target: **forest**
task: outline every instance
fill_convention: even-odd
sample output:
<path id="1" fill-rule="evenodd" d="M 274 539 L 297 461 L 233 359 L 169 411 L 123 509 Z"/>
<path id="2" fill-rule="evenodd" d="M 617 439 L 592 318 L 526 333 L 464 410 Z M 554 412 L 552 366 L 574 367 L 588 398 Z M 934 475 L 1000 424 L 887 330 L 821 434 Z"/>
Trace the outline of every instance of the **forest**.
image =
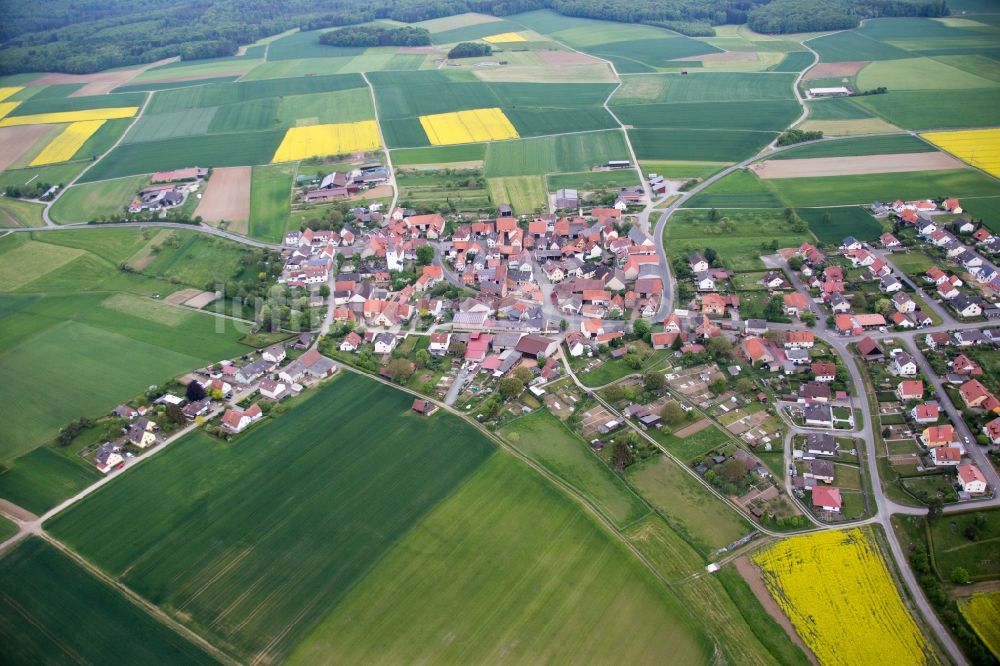
<path id="1" fill-rule="evenodd" d="M 403 46 L 423 46 L 431 44 L 430 34 L 428 30 L 421 28 L 407 26 L 395 27 L 358 25 L 331 31 L 322 34 L 319 39 L 320 43 L 332 46 L 347 47 Z"/>
<path id="2" fill-rule="evenodd" d="M 49 0 L 41 12 L 33 3 L 5 3 L 5 20 L 0 23 L 0 74 L 52 71 L 72 73 L 89 73 L 110 68 L 141 64 L 176 56 L 189 60 L 235 55 L 238 46 L 296 27 L 306 30 L 361 24 L 379 19 L 390 19 L 407 23 L 472 11 L 502 16 L 544 8 L 569 16 L 662 26 L 693 36 L 710 36 L 714 25 L 747 23 L 758 32 L 779 33 L 856 27 L 861 18 L 884 16 L 945 16 L 950 12 L 944 0 L 911 1 L 903 0 L 370 0 L 344 0 L 311 2 L 296 0 Z"/>

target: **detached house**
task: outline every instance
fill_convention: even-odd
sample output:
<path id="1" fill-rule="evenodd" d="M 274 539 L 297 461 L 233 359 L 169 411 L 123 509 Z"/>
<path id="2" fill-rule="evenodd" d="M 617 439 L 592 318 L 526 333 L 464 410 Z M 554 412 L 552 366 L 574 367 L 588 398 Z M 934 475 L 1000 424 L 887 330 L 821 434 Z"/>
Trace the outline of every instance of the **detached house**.
<path id="1" fill-rule="evenodd" d="M 924 390 L 924 386 L 922 380 L 903 380 L 896 388 L 895 392 L 900 401 L 905 402 L 922 398 Z"/>
<path id="2" fill-rule="evenodd" d="M 958 480 L 963 491 L 970 494 L 982 494 L 986 492 L 987 488 L 987 482 L 985 477 L 981 471 L 974 465 L 970 464 L 958 465 Z"/>
<path id="3" fill-rule="evenodd" d="M 121 456 L 119 447 L 109 441 L 100 447 L 94 457 L 94 463 L 96 468 L 101 472 L 106 474 L 116 467 L 124 462 L 124 458 Z"/>
<path id="4" fill-rule="evenodd" d="M 227 409 L 222 420 L 222 427 L 227 431 L 235 434 L 241 432 L 255 422 L 261 419 L 263 416 L 259 405 L 255 404 L 244 411 L 237 408 Z"/>

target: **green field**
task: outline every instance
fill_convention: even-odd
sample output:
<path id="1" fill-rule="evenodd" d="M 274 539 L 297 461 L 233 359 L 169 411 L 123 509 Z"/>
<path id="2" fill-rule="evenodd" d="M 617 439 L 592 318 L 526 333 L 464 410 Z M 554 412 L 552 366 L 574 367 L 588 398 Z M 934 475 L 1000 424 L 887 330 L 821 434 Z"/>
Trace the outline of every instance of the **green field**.
<path id="1" fill-rule="evenodd" d="M 518 450 L 570 485 L 616 525 L 622 528 L 649 513 L 649 508 L 608 466 L 589 450 L 588 445 L 546 410 L 540 409 L 529 415 L 521 417 L 504 427 L 499 434 Z"/>
<path id="2" fill-rule="evenodd" d="M 242 660 L 280 660 L 417 520 L 444 498 L 495 450 L 484 438 L 464 422 L 442 413 L 429 419 L 410 413 L 412 397 L 351 373 L 318 390 L 292 412 L 254 429 L 235 445 L 225 444 L 198 432 L 51 521 L 50 530 L 109 573 Z M 135 497 L 157 497 L 155 503 L 135 502 Z"/>
<path id="3" fill-rule="evenodd" d="M 9 197 L 0 197 L 0 228 L 15 227 L 45 226 L 44 220 L 42 215 L 43 205 Z"/>
<path id="4" fill-rule="evenodd" d="M 0 497 L 38 515 L 42 514 L 63 500 L 79 492 L 100 478 L 101 474 L 87 462 L 80 459 L 73 459 L 50 448 L 42 446 L 13 461 L 6 470 L 0 473 Z"/>
<path id="5" fill-rule="evenodd" d="M 78 149 L 73 158 L 77 160 L 93 160 L 109 150 L 127 130 L 134 120 L 130 118 L 108 120 Z"/>
<path id="6" fill-rule="evenodd" d="M 295 166 L 289 164 L 254 166 L 251 185 L 251 199 L 249 233 L 251 237 L 274 242 L 281 242 L 285 231 L 285 224 L 289 215 L 292 184 Z"/>
<path id="7" fill-rule="evenodd" d="M 708 211 L 680 210 L 671 217 L 665 229 L 665 246 L 671 258 L 686 258 L 691 251 L 700 250 L 710 247 L 717 251 L 720 259 L 728 269 L 736 271 L 759 271 L 765 268 L 758 256 L 774 253 L 769 246 L 776 241 L 779 247 L 797 247 L 804 241 L 815 242 L 811 234 L 794 232 L 784 218 L 783 210 L 731 210 L 719 209 L 719 221 L 713 223 L 708 217 Z"/>
<path id="8" fill-rule="evenodd" d="M 487 144 L 466 144 L 464 145 L 446 146 L 397 150 L 391 152 L 393 163 L 398 166 L 446 164 L 460 162 L 481 161 L 485 159 Z"/>
<path id="9" fill-rule="evenodd" d="M 54 222 L 61 224 L 84 223 L 106 217 L 122 217 L 133 198 L 148 181 L 148 175 L 140 175 L 73 186 L 66 190 L 51 208 L 50 214 Z"/>
<path id="10" fill-rule="evenodd" d="M 967 199 L 963 204 L 963 208 L 971 215 L 978 219 L 982 219 L 986 225 L 990 228 L 993 233 L 1000 234 L 1000 197 L 987 198 Z"/>
<path id="11" fill-rule="evenodd" d="M 600 132 L 497 142 L 488 144 L 486 155 L 486 173 L 488 177 L 529 175 L 543 175 L 548 173 L 589 171 L 592 167 L 606 164 L 610 160 L 629 160 L 628 148 L 620 131 Z"/>
<path id="12" fill-rule="evenodd" d="M 89 182 L 196 165 L 204 167 L 241 166 L 264 164 L 269 164 L 286 131 L 279 129 L 265 131 L 202 135 L 119 145 L 85 174 L 79 182 Z"/>
<path id="13" fill-rule="evenodd" d="M 356 74 L 289 78 L 261 81 L 251 81 L 228 84 L 205 85 L 158 92 L 147 108 L 146 113 L 157 114 L 188 109 L 213 107 L 244 102 L 297 95 L 345 90 L 365 87 L 363 79 Z"/>
<path id="14" fill-rule="evenodd" d="M 505 177 L 490 178 L 487 182 L 490 196 L 494 204 L 507 203 L 511 205 L 517 215 L 548 211 L 548 199 L 544 179 L 540 176 L 511 176 Z"/>
<path id="15" fill-rule="evenodd" d="M 61 185 L 67 183 L 77 176 L 90 163 L 79 161 L 44 166 L 9 169 L 0 173 L 0 190 L 12 185 L 20 186 L 36 182 L 42 182 L 54 185 Z"/>
<path id="16" fill-rule="evenodd" d="M 994 510 L 960 512 L 949 515 L 947 519 L 933 522 L 929 526 L 934 562 L 942 578 L 947 578 L 954 567 L 962 567 L 966 569 L 973 580 L 984 580 L 995 579 L 1000 572 L 1000 565 L 995 556 L 1000 535 L 1000 511 Z M 985 526 L 979 530 L 979 536 L 976 541 L 970 541 L 963 533 L 973 522 L 977 514 L 985 518 Z"/>
<path id="17" fill-rule="evenodd" d="M 4 641 L 4 662 L 11 664 L 65 663 L 104 663 L 211 664 L 217 661 L 126 598 L 123 594 L 92 575 L 52 546 L 37 538 L 32 538 L 18 545 L 0 560 L 0 633 Z"/>
<path id="18" fill-rule="evenodd" d="M 140 143 L 148 141 L 156 141 L 173 138 L 206 134 L 213 119 L 220 107 L 187 109 L 151 115 L 147 114 L 137 120 L 122 142 L 124 144 Z"/>
<path id="19" fill-rule="evenodd" d="M 821 242 L 837 244 L 847 236 L 851 235 L 863 241 L 870 241 L 876 239 L 883 231 L 881 226 L 875 218 L 865 209 L 861 207 L 839 207 L 835 208 L 802 208 L 796 209 L 796 213 L 809 224 L 811 230 Z M 826 215 L 831 217 L 825 220 Z"/>
<path id="20" fill-rule="evenodd" d="M 16 534 L 18 531 L 18 526 L 6 518 L 0 517 L 0 542 L 5 541 Z"/>
<path id="21" fill-rule="evenodd" d="M 629 129 L 629 136 L 637 157 L 641 161 L 654 160 L 732 162 L 743 160 L 754 155 L 775 138 L 776 134 L 772 132 L 762 132 L 731 130 L 640 129 Z"/>
<path id="22" fill-rule="evenodd" d="M 634 169 L 609 171 L 562 174 L 549 175 L 546 179 L 548 191 L 552 192 L 564 188 L 571 188 L 586 191 L 636 186 L 641 184 Z"/>
<path id="23" fill-rule="evenodd" d="M 909 52 L 865 35 L 863 30 L 855 29 L 817 38 L 809 41 L 809 45 L 819 53 L 822 62 L 842 62 L 847 61 L 907 59 L 913 55 Z"/>
<path id="24" fill-rule="evenodd" d="M 670 526 L 696 549 L 704 557 L 711 558 L 716 550 L 737 540 L 751 531 L 751 526 L 737 512 L 714 496 L 686 472 L 680 469 L 677 464 L 662 455 L 631 466 L 627 470 L 627 476 L 630 482 L 666 519 Z"/>
<path id="25" fill-rule="evenodd" d="M 976 89 L 989 88 L 996 84 L 992 81 L 929 57 L 874 62 L 864 67 L 857 75 L 857 86 L 864 91 L 882 86 L 894 91 L 901 90 L 931 90 L 940 91 L 956 89 Z"/>
<path id="26" fill-rule="evenodd" d="M 177 81 L 159 82 L 152 81 L 148 83 L 134 83 L 116 88 L 112 92 L 125 92 L 158 91 L 201 85 L 208 85 L 228 83 L 234 82 L 240 76 L 233 75 L 229 76 L 224 76 Z M 132 81 L 142 80 L 141 76 Z"/>
<path id="27" fill-rule="evenodd" d="M 105 95 L 74 97 L 34 97 L 23 102 L 9 113 L 10 117 L 30 115 L 45 113 L 55 113 L 84 110 L 117 107 L 142 107 L 146 97 L 146 93 L 127 93 L 119 95 Z"/>
<path id="28" fill-rule="evenodd" d="M 612 106 L 660 103 L 756 101 L 767 100 L 795 100 L 792 92 L 795 74 L 712 72 L 699 72 L 686 75 L 672 74 L 630 76 L 612 98 Z"/>
<path id="29" fill-rule="evenodd" d="M 670 452 L 685 461 L 691 461 L 696 460 L 710 451 L 731 441 L 730 436 L 725 431 L 714 425 L 709 426 L 695 433 L 683 438 L 679 438 L 671 433 L 667 433 L 658 430 L 652 433 L 655 438 L 666 446 Z"/>
<path id="30" fill-rule="evenodd" d="M 1000 88 L 981 90 L 955 90 L 939 93 L 932 91 L 891 91 L 885 94 L 857 98 L 858 103 L 893 124 L 906 129 L 917 130 L 946 129 L 972 127 L 989 127 L 997 124 L 996 110 L 1000 105 Z"/>
<path id="31" fill-rule="evenodd" d="M 343 123 L 374 119 L 374 109 L 370 93 L 366 87 L 341 91 L 292 96 L 281 98 L 277 108 L 277 119 L 280 126 L 292 127 L 297 125 Z"/>
<path id="32" fill-rule="evenodd" d="M 655 173 L 666 177 L 683 178 L 705 178 L 719 171 L 730 163 L 724 162 L 688 162 L 644 160 L 640 163 L 643 174 Z"/>
<path id="33" fill-rule="evenodd" d="M 713 129 L 736 130 L 783 130 L 798 118 L 802 108 L 793 100 L 778 101 L 756 101 L 629 105 L 615 107 L 616 114 L 624 124 L 639 128 Z"/>
<path id="34" fill-rule="evenodd" d="M 911 250 L 905 253 L 893 253 L 891 260 L 893 265 L 909 275 L 919 275 L 938 263 L 935 259 L 923 252 Z"/>
<path id="35" fill-rule="evenodd" d="M 921 139 L 909 134 L 848 138 L 819 142 L 787 149 L 767 158 L 776 160 L 789 159 L 874 155 L 931 152 L 938 149 Z"/>
<path id="36" fill-rule="evenodd" d="M 486 185 L 480 187 L 478 179 L 458 174 L 454 175 L 434 170 L 409 170 L 401 169 L 396 171 L 396 183 L 398 187 L 401 205 L 409 207 L 425 204 L 430 206 L 439 204 L 443 201 L 449 201 L 460 210 L 470 210 L 489 209 L 491 204 Z M 482 172 L 476 171 L 477 176 Z M 469 183 L 475 185 L 470 188 Z"/>
<path id="37" fill-rule="evenodd" d="M 813 98 L 806 103 L 809 109 L 808 120 L 847 120 L 866 119 L 874 116 L 871 112 L 857 104 L 848 97 Z"/>
<path id="38" fill-rule="evenodd" d="M 870 204 L 874 201 L 924 199 L 934 197 L 979 197 L 1000 195 L 1000 184 L 995 179 L 970 169 L 956 170 L 777 179 L 760 179 L 748 170 L 736 171 L 713 184 L 690 200 L 685 206 L 692 208 L 725 207 L 816 207 L 858 204 Z"/>
<path id="39" fill-rule="evenodd" d="M 799 72 L 808 67 L 813 63 L 814 57 L 812 53 L 805 51 L 795 51 L 787 54 L 777 65 L 771 67 L 768 71 L 777 72 Z"/>
<path id="40" fill-rule="evenodd" d="M 711 642 L 689 617 L 676 597 L 562 494 L 508 455 L 497 455 L 405 537 L 302 643 L 289 660 L 296 665 L 331 661 L 372 664 L 423 663 L 662 663 L 664 653 L 681 663 L 705 663 L 712 651 Z"/>

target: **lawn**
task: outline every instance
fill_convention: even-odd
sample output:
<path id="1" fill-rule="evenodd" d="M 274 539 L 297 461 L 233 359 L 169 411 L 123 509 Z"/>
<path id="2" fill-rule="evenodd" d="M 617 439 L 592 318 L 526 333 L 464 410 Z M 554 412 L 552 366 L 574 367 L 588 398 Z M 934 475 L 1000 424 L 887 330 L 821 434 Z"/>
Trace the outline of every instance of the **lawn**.
<path id="1" fill-rule="evenodd" d="M 513 176 L 487 179 L 491 200 L 496 205 L 507 203 L 511 205 L 517 215 L 548 211 L 548 198 L 543 178 L 539 176 Z"/>
<path id="2" fill-rule="evenodd" d="M 101 474 L 87 462 L 61 454 L 50 448 L 42 446 L 13 461 L 0 475 L 0 497 L 39 515 L 55 506 L 60 502 L 82 490 L 100 478 Z"/>
<path id="3" fill-rule="evenodd" d="M 712 642 L 687 614 L 677 597 L 563 494 L 507 454 L 494 456 L 468 481 L 401 540 L 304 641 L 288 660 L 292 665 L 331 662 L 378 664 L 417 663 L 481 663 L 501 660 L 507 663 L 660 663 L 665 653 L 682 663 L 702 663 L 710 658 Z"/>
<path id="4" fill-rule="evenodd" d="M 252 174 L 249 231 L 249 236 L 273 242 L 281 242 L 285 232 L 285 223 L 289 216 L 292 185 L 295 166 L 288 164 L 279 164 L 264 166 L 254 166 Z"/>
<path id="5" fill-rule="evenodd" d="M 1 197 L 0 202 L 0 228 L 26 226 L 45 226 L 42 214 L 43 205 L 9 197 Z"/>
<path id="6" fill-rule="evenodd" d="M 211 664 L 217 661 L 126 598 L 122 593 L 98 579 L 41 539 L 32 538 L 14 547 L 0 562 L 0 632 L 4 637 L 4 661 L 13 664 L 63 663 L 102 663 Z"/>
<path id="7" fill-rule="evenodd" d="M 954 567 L 960 566 L 966 569 L 974 580 L 984 580 L 996 578 L 1000 571 L 1000 562 L 995 555 L 1000 541 L 1000 510 L 971 511 L 947 515 L 930 524 L 931 541 L 936 566 L 942 578 L 947 578 Z M 964 533 L 967 528 L 973 524 L 978 516 L 983 516 L 985 520 L 976 541 L 970 541 Z"/>
<path id="8" fill-rule="evenodd" d="M 626 468 L 628 479 L 651 504 L 664 516 L 671 527 L 687 541 L 704 557 L 711 559 L 716 550 L 737 540 L 751 531 L 752 527 L 733 509 L 718 499 L 688 473 L 678 467 L 676 463 L 661 455 Z"/>
<path id="9" fill-rule="evenodd" d="M 486 153 L 486 173 L 487 177 L 533 175 L 543 175 L 548 173 L 589 171 L 592 167 L 606 164 L 610 160 L 629 160 L 629 154 L 622 133 L 618 131 L 605 131 L 489 143 Z"/>
<path id="10" fill-rule="evenodd" d="M 882 232 L 882 228 L 876 219 L 864 207 L 836 207 L 834 208 L 802 208 L 796 209 L 796 213 L 809 224 L 811 230 L 821 242 L 832 243 L 838 243 L 849 234 L 863 241 L 875 240 Z"/>
<path id="11" fill-rule="evenodd" d="M 332 607 L 417 521 L 465 480 L 495 449 L 467 423 L 443 413 L 427 419 L 410 412 L 411 396 L 349 373 L 317 391 L 291 413 L 254 429 L 233 446 L 196 432 L 150 462 L 56 517 L 47 527 L 90 560 L 241 660 L 281 660 Z M 489 530 L 496 528 L 490 520 L 476 521 Z"/>
<path id="12" fill-rule="evenodd" d="M 914 276 L 918 276 L 933 266 L 937 264 L 936 260 L 920 250 L 911 250 L 905 253 L 894 253 L 891 257 L 891 263 L 908 275 Z"/>
<path id="13" fill-rule="evenodd" d="M 710 247 L 715 249 L 724 265 L 733 271 L 759 271 L 765 268 L 759 256 L 773 253 L 772 245 L 776 242 L 778 247 L 797 247 L 804 241 L 814 242 L 813 237 L 807 232 L 795 232 L 786 221 L 782 210 L 731 210 L 719 209 L 719 221 L 711 222 L 708 211 L 680 210 L 671 217 L 665 229 L 665 246 L 671 259 L 686 258 L 691 251 L 700 250 Z"/>
<path id="14" fill-rule="evenodd" d="M 73 186 L 66 190 L 51 208 L 51 218 L 59 224 L 84 223 L 107 217 L 121 218 L 132 199 L 148 181 L 148 175 L 138 175 L 129 177 Z"/>
<path id="15" fill-rule="evenodd" d="M 549 471 L 562 479 L 590 501 L 599 511 L 620 527 L 630 524 L 649 512 L 648 507 L 609 467 L 590 451 L 587 444 L 548 411 L 541 409 L 527 416 L 520 417 L 503 428 L 499 434 L 514 447 Z"/>

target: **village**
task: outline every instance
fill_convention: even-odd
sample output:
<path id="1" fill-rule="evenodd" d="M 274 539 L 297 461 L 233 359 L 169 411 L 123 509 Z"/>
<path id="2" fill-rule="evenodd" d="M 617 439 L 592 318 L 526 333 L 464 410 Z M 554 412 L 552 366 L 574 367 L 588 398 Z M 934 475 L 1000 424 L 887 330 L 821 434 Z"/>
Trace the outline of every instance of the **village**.
<path id="1" fill-rule="evenodd" d="M 1000 276 L 990 258 L 1000 253 L 1000 239 L 962 214 L 958 200 L 875 203 L 870 211 L 889 228 L 872 246 L 847 236 L 837 247 L 804 243 L 761 257 L 770 270 L 750 276 L 725 269 L 725 257 L 710 248 L 679 256 L 651 237 L 640 199 L 621 193 L 612 207 L 580 208 L 574 191 L 561 191 L 556 213 L 520 217 L 502 203 L 493 219 L 419 212 L 401 207 L 385 211 L 379 202 L 355 206 L 342 224 L 289 232 L 283 238 L 281 285 L 326 313 L 321 329 L 187 375 L 159 395 L 117 408 L 122 435 L 90 452 L 98 469 L 108 473 L 169 438 L 180 427 L 206 423 L 217 436 L 232 438 L 266 417 L 281 403 L 341 369 L 369 373 L 415 393 L 413 412 L 429 415 L 441 406 L 468 414 L 492 429 L 544 406 L 586 441 L 596 455 L 618 471 L 650 455 L 672 455 L 760 524 L 789 530 L 810 524 L 865 520 L 874 514 L 883 489 L 872 489 L 870 465 L 879 464 L 887 500 L 902 505 L 956 504 L 993 497 L 995 470 L 989 460 L 1000 443 L 1000 388 L 982 369 L 995 363 L 1000 334 L 988 321 L 999 317 Z M 385 166 L 370 165 L 311 180 L 300 195 L 307 202 L 329 202 L 380 185 L 390 178 Z M 155 176 L 176 190 L 197 189 L 203 169 L 186 169 Z M 654 192 L 663 179 L 651 173 L 649 183 Z"/>

